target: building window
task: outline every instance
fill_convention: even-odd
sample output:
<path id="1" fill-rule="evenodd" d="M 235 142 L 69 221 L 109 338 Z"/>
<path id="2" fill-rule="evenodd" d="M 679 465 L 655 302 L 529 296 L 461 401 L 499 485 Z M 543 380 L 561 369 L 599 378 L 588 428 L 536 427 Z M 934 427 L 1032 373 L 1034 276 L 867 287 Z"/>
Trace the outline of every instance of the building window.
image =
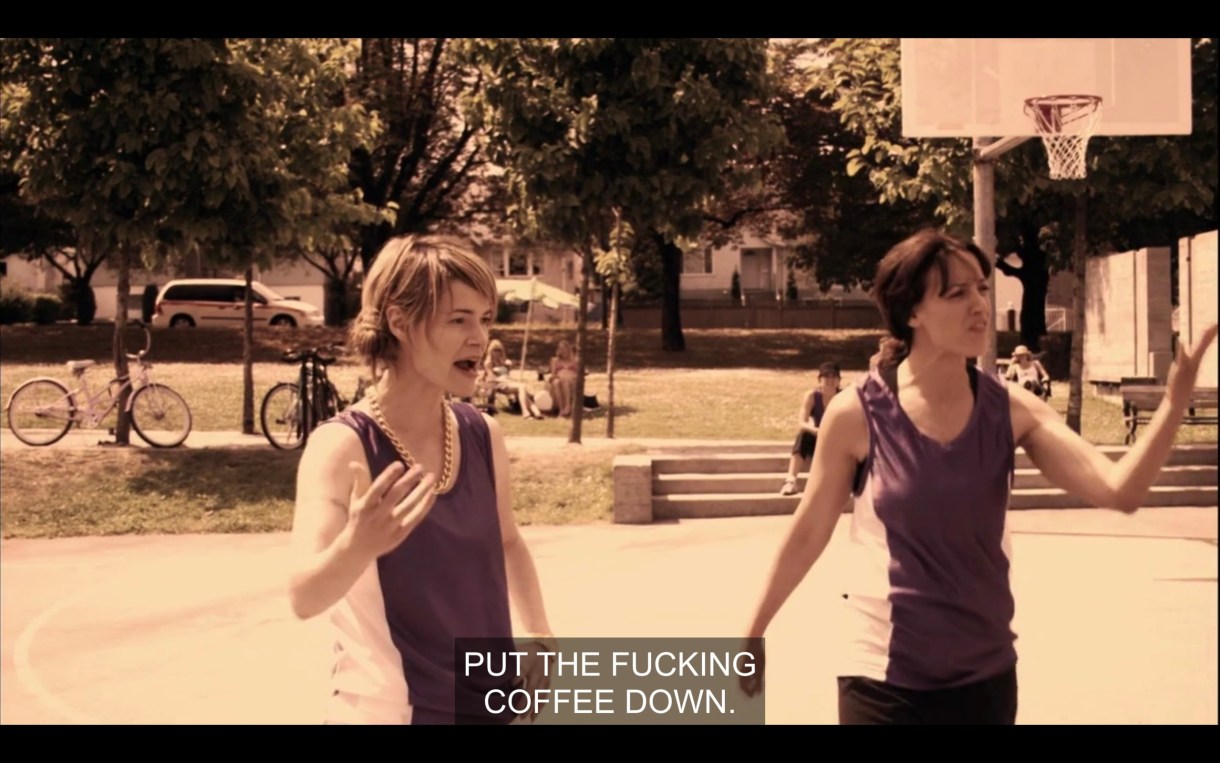
<path id="1" fill-rule="evenodd" d="M 528 274 L 527 268 L 528 266 L 528 257 L 525 251 L 515 250 L 509 256 L 509 276 L 524 276 Z"/>
<path id="2" fill-rule="evenodd" d="M 505 274 L 503 251 L 499 249 L 494 249 L 487 252 L 484 256 L 490 268 L 496 277 L 503 277 Z"/>
<path id="3" fill-rule="evenodd" d="M 691 251 L 685 252 L 681 260 L 681 268 L 680 272 L 684 274 L 710 274 L 713 272 L 712 263 L 712 251 L 711 247 L 703 247 Z"/>

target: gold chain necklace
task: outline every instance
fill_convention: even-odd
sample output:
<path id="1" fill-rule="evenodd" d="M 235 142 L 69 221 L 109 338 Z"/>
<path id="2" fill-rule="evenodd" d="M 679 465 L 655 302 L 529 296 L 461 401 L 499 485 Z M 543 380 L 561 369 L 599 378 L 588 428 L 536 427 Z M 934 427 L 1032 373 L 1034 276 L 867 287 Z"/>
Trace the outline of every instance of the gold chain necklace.
<path id="1" fill-rule="evenodd" d="M 444 459 L 442 472 L 433 489 L 439 495 L 448 492 L 451 488 L 450 483 L 453 475 L 454 445 L 453 429 L 448 407 L 442 398 L 441 405 L 442 425 L 444 433 Z M 378 393 L 374 392 L 370 397 L 370 406 L 377 423 L 405 462 L 409 467 L 417 462 L 388 424 L 381 410 Z"/>

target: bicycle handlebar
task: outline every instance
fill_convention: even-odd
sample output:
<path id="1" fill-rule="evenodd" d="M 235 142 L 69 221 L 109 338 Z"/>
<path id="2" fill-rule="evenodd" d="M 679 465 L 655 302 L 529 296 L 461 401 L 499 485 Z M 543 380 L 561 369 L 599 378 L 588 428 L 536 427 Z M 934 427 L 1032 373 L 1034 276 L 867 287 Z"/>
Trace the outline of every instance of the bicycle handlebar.
<path id="1" fill-rule="evenodd" d="M 338 351 L 343 349 L 343 344 L 332 343 L 332 344 L 320 347 L 306 347 L 285 351 L 282 355 L 283 362 L 290 363 L 297 363 L 306 360 L 313 360 L 325 365 L 336 363 L 337 357 L 333 355 L 326 355 L 322 353 Z"/>
<path id="2" fill-rule="evenodd" d="M 126 353 L 129 360 L 142 361 L 151 349 L 152 340 L 151 333 L 148 325 L 142 321 L 128 321 L 128 325 L 133 325 L 139 328 L 143 331 L 145 339 L 144 348 L 136 353 Z"/>

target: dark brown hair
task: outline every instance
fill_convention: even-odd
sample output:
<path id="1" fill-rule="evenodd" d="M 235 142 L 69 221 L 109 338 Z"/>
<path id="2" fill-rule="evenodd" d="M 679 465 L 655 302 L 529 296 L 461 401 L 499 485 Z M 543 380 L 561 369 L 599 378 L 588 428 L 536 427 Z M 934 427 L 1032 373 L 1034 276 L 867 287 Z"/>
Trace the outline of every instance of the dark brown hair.
<path id="1" fill-rule="evenodd" d="M 932 229 L 923 229 L 891 248 L 878 265 L 871 294 L 881 313 L 889 336 L 882 339 L 879 353 L 873 357 L 878 366 L 897 365 L 909 354 L 914 333 L 909 324 L 914 308 L 922 301 L 927 291 L 929 275 L 935 265 L 941 277 L 941 295 L 948 286 L 950 258 L 956 255 L 969 254 L 977 260 L 985 278 L 990 275 L 992 268 L 991 260 L 975 244 L 959 240 Z"/>

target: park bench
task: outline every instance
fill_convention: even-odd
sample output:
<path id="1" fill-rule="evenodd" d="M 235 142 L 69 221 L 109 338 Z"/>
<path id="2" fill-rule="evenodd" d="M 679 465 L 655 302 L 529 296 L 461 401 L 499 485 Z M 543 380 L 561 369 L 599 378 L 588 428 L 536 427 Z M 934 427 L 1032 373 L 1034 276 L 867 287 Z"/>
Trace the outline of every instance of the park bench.
<path id="1" fill-rule="evenodd" d="M 1087 381 L 1094 386 L 1094 391 L 1097 396 L 1118 396 L 1122 387 L 1134 385 L 1143 385 L 1154 386 L 1158 383 L 1156 377 L 1122 377 L 1118 379 L 1108 378 L 1092 378 Z"/>
<path id="2" fill-rule="evenodd" d="M 1148 423 L 1164 398 L 1166 389 L 1165 385 L 1143 384 L 1128 384 L 1125 379 L 1120 388 L 1126 432 L 1124 444 L 1134 443 L 1138 426 Z M 1196 388 L 1192 394 L 1187 414 L 1182 419 L 1182 425 L 1217 424 L 1217 388 Z M 1210 410 L 1210 415 L 1203 415 L 1197 411 Z"/>

